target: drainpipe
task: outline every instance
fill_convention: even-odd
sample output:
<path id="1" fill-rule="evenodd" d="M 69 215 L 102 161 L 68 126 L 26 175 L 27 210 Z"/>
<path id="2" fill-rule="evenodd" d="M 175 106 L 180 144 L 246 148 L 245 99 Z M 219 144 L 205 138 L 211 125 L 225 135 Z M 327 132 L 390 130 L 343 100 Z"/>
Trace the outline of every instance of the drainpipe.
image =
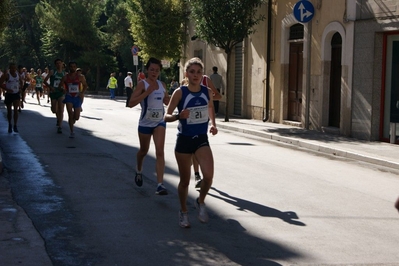
<path id="1" fill-rule="evenodd" d="M 267 58 L 266 64 L 267 62 L 266 71 L 266 95 L 265 108 L 263 122 L 269 121 L 270 117 L 270 99 L 269 101 L 270 93 L 270 72 L 271 66 L 270 68 L 271 58 L 271 33 L 272 25 L 271 27 L 272 18 L 271 20 L 272 14 L 272 0 L 268 0 L 267 24 L 267 42 L 266 53 Z"/>

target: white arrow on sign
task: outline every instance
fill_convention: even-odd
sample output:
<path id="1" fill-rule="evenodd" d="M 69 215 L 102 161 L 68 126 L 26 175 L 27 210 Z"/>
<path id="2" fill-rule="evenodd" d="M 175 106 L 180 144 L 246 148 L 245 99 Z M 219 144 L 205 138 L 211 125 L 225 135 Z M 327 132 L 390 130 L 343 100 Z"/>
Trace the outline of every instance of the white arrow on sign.
<path id="1" fill-rule="evenodd" d="M 298 9 L 300 10 L 301 16 L 301 21 L 304 21 L 304 18 L 311 17 L 309 16 L 313 15 L 313 13 L 309 11 L 306 10 L 303 4 L 304 3 L 301 3 Z"/>

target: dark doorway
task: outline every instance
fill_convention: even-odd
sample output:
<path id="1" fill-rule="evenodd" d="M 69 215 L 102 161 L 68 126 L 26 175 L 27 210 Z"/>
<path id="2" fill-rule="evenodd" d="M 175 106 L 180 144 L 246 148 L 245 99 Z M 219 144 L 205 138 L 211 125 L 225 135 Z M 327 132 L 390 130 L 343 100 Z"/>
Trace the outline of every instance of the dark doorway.
<path id="1" fill-rule="evenodd" d="M 340 128 L 340 119 L 341 113 L 340 115 L 341 105 L 341 88 L 342 66 L 342 39 L 340 33 L 334 33 L 331 43 L 331 58 L 330 81 L 329 106 L 329 126 Z"/>
<path id="2" fill-rule="evenodd" d="M 289 120 L 301 122 L 302 104 L 302 91 L 303 69 L 303 43 L 295 43 L 290 44 L 289 69 L 288 94 L 288 114 L 287 119 Z"/>

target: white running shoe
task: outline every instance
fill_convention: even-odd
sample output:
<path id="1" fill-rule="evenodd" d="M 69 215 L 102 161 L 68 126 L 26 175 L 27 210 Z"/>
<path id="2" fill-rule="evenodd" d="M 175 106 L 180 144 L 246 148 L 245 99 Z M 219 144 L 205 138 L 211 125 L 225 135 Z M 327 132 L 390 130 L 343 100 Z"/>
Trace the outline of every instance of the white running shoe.
<path id="1" fill-rule="evenodd" d="M 179 226 L 183 228 L 189 228 L 191 227 L 188 216 L 188 212 L 184 213 L 179 210 Z"/>
<path id="2" fill-rule="evenodd" d="M 204 204 L 200 204 L 198 201 L 199 199 L 198 197 L 195 201 L 195 206 L 198 210 L 199 211 L 198 215 L 198 219 L 203 223 L 207 223 L 209 221 L 209 217 L 207 212 L 206 210 L 206 206 L 204 202 Z"/>

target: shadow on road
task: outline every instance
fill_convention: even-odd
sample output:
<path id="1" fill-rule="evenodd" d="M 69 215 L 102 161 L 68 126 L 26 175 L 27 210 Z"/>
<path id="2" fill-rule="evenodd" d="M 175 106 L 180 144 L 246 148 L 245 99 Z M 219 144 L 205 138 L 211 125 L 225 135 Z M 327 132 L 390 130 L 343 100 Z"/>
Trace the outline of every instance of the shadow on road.
<path id="1" fill-rule="evenodd" d="M 145 176 L 145 184 L 141 189 L 135 186 L 133 177 L 135 156 L 137 148 L 107 139 L 96 137 L 91 131 L 80 128 L 86 119 L 96 123 L 104 123 L 102 129 L 107 130 L 106 122 L 100 117 L 96 118 L 83 116 L 76 126 L 77 136 L 72 142 L 64 133 L 61 137 L 55 133 L 54 118 L 45 117 L 37 112 L 25 109 L 20 116 L 20 134 L 8 134 L 4 105 L 0 105 L 3 114 L 0 118 L 0 144 L 7 167 L 7 178 L 11 184 L 14 197 L 17 202 L 26 212 L 39 232 L 45 240 L 47 251 L 55 265 L 112 265 L 152 265 L 157 261 L 165 265 L 248 265 L 281 265 L 273 260 L 286 260 L 300 257 L 301 255 L 271 240 L 259 238 L 246 233 L 238 221 L 213 217 L 209 224 L 202 225 L 196 220 L 192 229 L 187 230 L 179 228 L 177 223 L 178 197 L 175 188 L 165 180 L 170 192 L 167 197 L 154 196 L 155 173 L 151 176 Z M 213 194 L 209 195 L 235 205 L 241 210 L 248 210 L 265 217 L 276 217 L 288 223 L 301 226 L 306 225 L 299 221 L 294 212 L 284 212 L 231 196 L 214 188 L 221 196 Z M 155 157 L 147 156 L 145 166 L 154 167 Z M 167 168 L 165 171 L 179 177 L 175 169 Z M 166 160 L 174 160 L 174 155 L 168 155 Z"/>
<path id="2" fill-rule="evenodd" d="M 263 217 L 271 217 L 278 218 L 282 220 L 287 223 L 299 226 L 307 226 L 302 222 L 297 220 L 300 219 L 295 212 L 289 211 L 283 212 L 273 208 L 266 206 L 262 205 L 229 195 L 229 194 L 219 190 L 213 187 L 210 189 L 217 192 L 221 195 L 220 196 L 210 193 L 208 195 L 213 197 L 224 201 L 235 206 L 237 206 L 239 211 L 250 211 L 259 215 Z"/>

